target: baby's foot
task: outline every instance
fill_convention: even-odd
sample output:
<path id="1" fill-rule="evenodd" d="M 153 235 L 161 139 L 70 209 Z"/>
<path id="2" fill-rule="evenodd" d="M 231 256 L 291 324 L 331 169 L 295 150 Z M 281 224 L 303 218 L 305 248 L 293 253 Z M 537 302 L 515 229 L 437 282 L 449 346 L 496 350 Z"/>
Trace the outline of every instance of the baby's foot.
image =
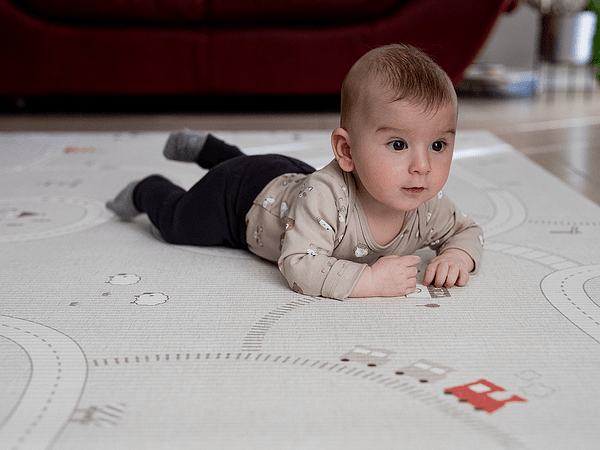
<path id="1" fill-rule="evenodd" d="M 106 203 L 106 207 L 116 214 L 124 221 L 130 221 L 142 213 L 135 207 L 134 200 L 134 191 L 139 182 L 140 181 L 134 181 L 129 184 L 116 196 L 114 200 Z"/>
<path id="2" fill-rule="evenodd" d="M 190 130 L 186 128 L 182 130 L 171 133 L 164 147 L 163 153 L 166 158 L 172 160 L 188 162 L 198 162 L 198 157 L 207 139 L 208 133 Z"/>

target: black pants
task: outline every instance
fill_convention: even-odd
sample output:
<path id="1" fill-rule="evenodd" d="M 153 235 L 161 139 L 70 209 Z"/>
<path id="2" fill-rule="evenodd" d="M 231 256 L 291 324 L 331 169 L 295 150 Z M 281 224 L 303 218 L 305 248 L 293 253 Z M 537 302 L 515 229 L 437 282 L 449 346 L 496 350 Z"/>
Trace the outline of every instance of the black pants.
<path id="1" fill-rule="evenodd" d="M 134 202 L 137 209 L 146 213 L 168 243 L 186 245 L 217 246 L 221 245 L 239 248 L 247 248 L 245 217 L 258 194 L 274 178 L 287 173 L 313 173 L 315 169 L 302 161 L 281 155 L 264 155 L 246 156 L 237 148 L 209 135 L 201 153 L 199 164 L 210 170 L 188 192 L 159 175 L 148 176 L 138 184 L 134 192 Z"/>

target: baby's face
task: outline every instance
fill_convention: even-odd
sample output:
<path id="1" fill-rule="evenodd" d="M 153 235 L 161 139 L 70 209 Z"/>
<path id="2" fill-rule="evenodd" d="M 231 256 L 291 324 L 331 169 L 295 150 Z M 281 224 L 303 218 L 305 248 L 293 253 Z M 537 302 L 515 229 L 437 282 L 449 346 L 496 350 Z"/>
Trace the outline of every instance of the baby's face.
<path id="1" fill-rule="evenodd" d="M 404 100 L 389 102 L 383 93 L 373 97 L 373 101 L 367 102 L 362 115 L 349 132 L 351 150 L 354 163 L 353 173 L 357 179 L 359 197 L 363 205 L 383 214 L 404 212 L 415 209 L 421 204 L 437 195 L 445 184 L 448 178 L 454 148 L 457 120 L 456 106 L 452 103 L 441 105 L 429 112 L 424 112 L 422 107 Z"/>

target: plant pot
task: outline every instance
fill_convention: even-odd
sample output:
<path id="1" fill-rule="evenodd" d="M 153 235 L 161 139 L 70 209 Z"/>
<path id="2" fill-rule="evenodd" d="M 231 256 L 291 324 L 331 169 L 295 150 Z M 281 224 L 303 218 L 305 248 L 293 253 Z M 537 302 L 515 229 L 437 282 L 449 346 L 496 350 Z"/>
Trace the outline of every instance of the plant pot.
<path id="1" fill-rule="evenodd" d="M 592 11 L 585 11 L 580 13 L 569 15 L 542 15 L 541 22 L 540 49 L 539 54 L 540 60 L 555 63 L 564 63 L 576 65 L 584 65 L 590 63 L 592 56 L 593 38 L 596 31 L 597 16 Z"/>

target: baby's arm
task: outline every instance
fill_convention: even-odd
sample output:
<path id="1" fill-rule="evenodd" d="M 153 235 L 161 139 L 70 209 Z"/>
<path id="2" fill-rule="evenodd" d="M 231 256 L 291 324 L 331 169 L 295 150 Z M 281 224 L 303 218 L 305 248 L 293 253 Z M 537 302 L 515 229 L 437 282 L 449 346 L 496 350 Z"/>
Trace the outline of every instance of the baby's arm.
<path id="1" fill-rule="evenodd" d="M 444 287 L 449 288 L 455 286 L 465 286 L 469 279 L 469 273 L 474 269 L 475 265 L 474 261 L 465 251 L 455 248 L 449 248 L 436 257 L 431 260 L 426 269 L 423 282 L 426 286 L 432 284 L 436 287 Z"/>
<path id="2" fill-rule="evenodd" d="M 415 255 L 404 256 L 394 255 L 390 255 L 381 258 L 372 265 L 365 268 L 350 297 L 391 297 L 407 295 L 415 291 L 416 286 L 416 280 L 417 270 L 415 265 L 421 262 L 421 258 Z"/>
<path id="3" fill-rule="evenodd" d="M 461 213 L 446 196 L 440 195 L 430 205 L 431 209 L 429 212 L 432 218 L 430 224 L 439 237 L 431 246 L 439 254 L 429 262 L 424 275 L 423 284 L 449 288 L 455 286 L 465 286 L 469 279 L 469 274 L 476 270 L 481 261 L 483 246 L 483 230 L 473 219 Z"/>
<path id="4" fill-rule="evenodd" d="M 318 172 L 307 178 L 291 207 L 287 219 L 287 226 L 282 242 L 281 252 L 278 263 L 280 270 L 292 288 L 297 292 L 313 296 L 321 296 L 343 300 L 351 294 L 367 264 L 333 257 L 334 251 L 346 232 L 348 207 L 347 190 L 336 180 Z"/>

